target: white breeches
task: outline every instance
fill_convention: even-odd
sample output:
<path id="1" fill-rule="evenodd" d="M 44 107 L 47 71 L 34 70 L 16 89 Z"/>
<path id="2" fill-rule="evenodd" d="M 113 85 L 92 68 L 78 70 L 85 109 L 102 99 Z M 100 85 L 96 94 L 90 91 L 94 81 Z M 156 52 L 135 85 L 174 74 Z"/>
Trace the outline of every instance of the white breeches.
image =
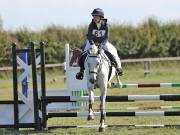
<path id="1" fill-rule="evenodd" d="M 121 62 L 117 52 L 117 49 L 109 42 L 107 42 L 103 47 L 103 49 L 111 53 L 114 57 L 117 63 L 118 68 L 123 68 L 121 66 Z M 84 49 L 84 51 L 86 51 L 90 49 L 91 47 L 91 46 L 88 40 L 87 39 L 86 45 Z"/>

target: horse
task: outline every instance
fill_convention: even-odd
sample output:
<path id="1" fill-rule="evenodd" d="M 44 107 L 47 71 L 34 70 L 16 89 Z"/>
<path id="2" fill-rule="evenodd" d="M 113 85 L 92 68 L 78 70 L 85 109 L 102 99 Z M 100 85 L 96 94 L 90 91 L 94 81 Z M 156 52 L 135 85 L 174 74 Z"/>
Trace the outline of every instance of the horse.
<path id="1" fill-rule="evenodd" d="M 79 48 L 75 47 L 76 48 L 72 48 L 70 51 L 71 56 L 70 59 L 70 66 L 75 66 L 73 67 L 78 66 L 79 66 L 79 63 L 78 62 L 80 58 L 82 53 L 83 53 L 83 50 Z M 108 83 L 108 87 L 111 87 L 112 83 L 113 84 L 115 83 L 110 81 Z M 119 78 L 116 78 L 118 83 L 121 85 L 122 85 L 122 84 Z M 114 77 L 115 71 L 111 72 L 113 73 L 111 77 Z M 113 78 L 109 79 L 112 80 L 112 79 Z M 114 68 L 113 69 L 114 71 Z"/>
<path id="2" fill-rule="evenodd" d="M 101 94 L 100 97 L 100 121 L 99 132 L 105 131 L 105 103 L 106 99 L 108 82 L 112 79 L 115 74 L 115 69 L 116 68 L 112 69 L 112 73 L 110 77 L 109 74 L 111 67 L 110 69 L 111 63 L 101 47 L 100 50 L 96 45 L 92 45 L 92 47 L 88 50 L 88 54 L 86 59 L 84 63 L 86 75 L 87 77 L 87 84 L 89 100 L 89 104 L 88 115 L 87 120 L 94 120 L 93 108 L 92 108 L 94 101 L 94 92 L 93 92 L 95 84 L 97 83 L 100 89 Z"/>
<path id="3" fill-rule="evenodd" d="M 74 47 L 76 48 L 71 49 L 71 51 L 70 51 L 72 55 L 70 61 L 70 66 L 78 66 L 78 62 L 83 51 L 81 50 L 83 49 L 78 48 Z"/>

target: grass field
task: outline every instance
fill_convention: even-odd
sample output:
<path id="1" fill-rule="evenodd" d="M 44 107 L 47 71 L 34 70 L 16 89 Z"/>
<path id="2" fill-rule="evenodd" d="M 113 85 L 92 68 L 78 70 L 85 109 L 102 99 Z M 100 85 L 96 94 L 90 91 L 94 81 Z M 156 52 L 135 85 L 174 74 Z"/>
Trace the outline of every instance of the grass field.
<path id="1" fill-rule="evenodd" d="M 81 135 L 79 134 L 88 135 L 96 134 L 111 135 L 157 135 L 180 135 L 180 128 L 163 128 L 133 127 L 113 127 L 111 128 L 106 128 L 106 132 L 102 133 L 98 133 L 98 128 L 82 128 L 60 129 L 56 129 L 47 131 L 39 132 L 34 131 L 31 129 L 21 129 L 20 132 L 15 132 L 12 130 L 0 129 L 0 134 L 46 134 L 48 135 L 53 134 L 57 135 L 62 134 L 74 134 Z M 124 76 L 120 78 L 123 83 L 175 83 L 180 82 L 180 73 L 179 71 L 180 67 L 179 63 L 172 62 L 170 63 L 152 63 L 150 74 L 144 77 L 143 64 L 138 64 L 124 65 Z M 106 117 L 106 124 L 123 124 L 121 125 L 128 124 L 180 124 L 180 117 L 167 117 L 159 116 L 161 117 L 155 116 L 151 116 L 147 117 Z M 113 89 L 108 89 L 108 95 L 134 95 L 143 94 L 141 95 L 152 94 L 156 95 L 163 94 L 180 94 L 180 88 L 133 88 L 119 89 L 115 88 Z M 155 111 L 154 107 L 162 106 L 167 105 L 179 105 L 180 107 L 180 102 L 154 101 L 139 101 L 135 102 L 128 102 L 110 103 L 106 103 L 106 109 L 114 108 L 139 106 L 145 109 L 139 110 L 125 110 L 126 111 Z M 99 119 L 97 116 L 94 121 L 87 121 L 86 118 L 53 118 L 48 120 L 48 126 L 52 126 L 69 125 L 99 125 Z M 47 88 L 60 88 L 65 87 L 64 80 L 63 82 L 64 77 L 61 71 L 56 70 L 52 70 L 47 72 L 47 78 L 46 80 L 47 84 Z M 2 82 L 0 86 L 0 100 L 12 98 L 12 82 L 11 75 L 3 73 L 1 76 L 0 82 Z M 98 101 L 94 106 L 94 108 L 98 108 L 99 104 Z M 97 88 L 95 91 L 96 95 L 99 95 L 99 91 Z M 113 111 L 117 111 L 119 110 L 110 110 Z M 180 111 L 178 108 L 176 111 Z M 121 110 L 119 111 L 125 111 Z"/>

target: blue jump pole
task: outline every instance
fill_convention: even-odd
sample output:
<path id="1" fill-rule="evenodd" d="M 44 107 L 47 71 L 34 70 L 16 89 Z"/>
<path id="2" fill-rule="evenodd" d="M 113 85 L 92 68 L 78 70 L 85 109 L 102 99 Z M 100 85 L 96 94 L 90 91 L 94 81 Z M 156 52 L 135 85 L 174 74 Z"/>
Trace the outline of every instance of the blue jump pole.
<path id="1" fill-rule="evenodd" d="M 22 91 L 23 95 L 27 97 L 28 95 L 28 76 L 27 76 L 23 79 L 22 84 Z M 24 53 L 22 53 L 21 58 L 24 62 L 25 63 L 28 65 L 28 53 L 26 52 Z"/>

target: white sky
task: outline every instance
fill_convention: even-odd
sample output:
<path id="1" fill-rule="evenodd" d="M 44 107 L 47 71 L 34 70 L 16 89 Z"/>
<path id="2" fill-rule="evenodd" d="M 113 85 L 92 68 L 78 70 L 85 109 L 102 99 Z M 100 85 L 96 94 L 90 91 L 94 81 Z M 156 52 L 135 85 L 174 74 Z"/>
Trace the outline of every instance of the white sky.
<path id="1" fill-rule="evenodd" d="M 10 29 L 14 30 L 20 27 L 24 26 L 30 29 L 36 30 L 44 28 L 48 25 L 53 24 L 67 26 L 77 26 L 87 24 L 91 21 L 91 13 L 93 9 L 98 7 L 103 9 L 105 13 L 105 17 L 107 17 L 110 23 L 117 23 L 115 22 L 124 23 L 130 23 L 135 25 L 145 20 L 150 16 L 155 16 L 159 20 L 163 22 L 175 20 L 180 20 L 180 0 L 0 0 L 0 15 L 3 22 L 3 27 L 6 29 Z"/>

